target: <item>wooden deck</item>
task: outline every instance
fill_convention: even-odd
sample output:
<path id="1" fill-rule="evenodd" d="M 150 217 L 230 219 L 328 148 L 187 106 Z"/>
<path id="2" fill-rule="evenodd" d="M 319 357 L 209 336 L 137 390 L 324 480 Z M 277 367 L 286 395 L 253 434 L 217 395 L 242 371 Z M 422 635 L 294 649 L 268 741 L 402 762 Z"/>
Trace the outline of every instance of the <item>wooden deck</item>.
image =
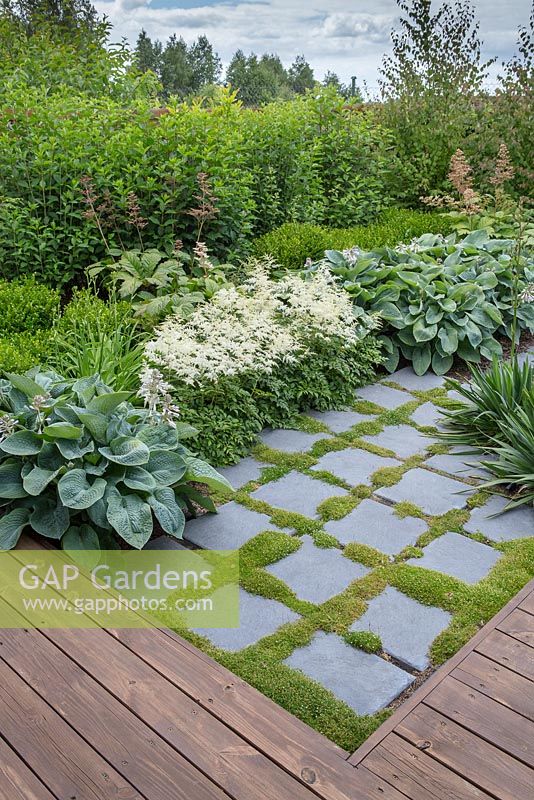
<path id="1" fill-rule="evenodd" d="M 46 630 L 3 629 L 0 633 L 0 800 L 285 800 L 375 800 L 504 798 L 508 800 L 533 800 L 534 790 L 534 581 L 465 648 L 436 674 L 355 754 L 346 753 L 172 632 L 155 630 Z"/>

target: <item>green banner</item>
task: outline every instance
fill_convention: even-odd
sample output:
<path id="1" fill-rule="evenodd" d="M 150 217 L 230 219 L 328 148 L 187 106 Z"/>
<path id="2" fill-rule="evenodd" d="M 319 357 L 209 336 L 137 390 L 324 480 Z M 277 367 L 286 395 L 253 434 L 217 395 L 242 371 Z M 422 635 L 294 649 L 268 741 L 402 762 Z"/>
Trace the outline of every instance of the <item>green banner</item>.
<path id="1" fill-rule="evenodd" d="M 230 628 L 239 626 L 239 560 L 237 551 L 194 551 L 190 550 L 142 551 L 125 550 L 99 551 L 16 550 L 0 552 L 0 628 L 141 628 L 145 627 L 202 628 Z"/>

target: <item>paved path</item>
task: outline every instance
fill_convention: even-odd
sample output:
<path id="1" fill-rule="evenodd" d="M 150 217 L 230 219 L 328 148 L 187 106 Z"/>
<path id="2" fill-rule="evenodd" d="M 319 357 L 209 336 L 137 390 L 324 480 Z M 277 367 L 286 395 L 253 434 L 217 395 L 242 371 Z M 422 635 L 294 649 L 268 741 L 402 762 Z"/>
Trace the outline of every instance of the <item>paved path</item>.
<path id="1" fill-rule="evenodd" d="M 373 385 L 360 389 L 353 409 L 309 414 L 319 431 L 281 430 L 263 432 L 257 457 L 249 456 L 235 466 L 222 470 L 239 494 L 219 508 L 219 514 L 192 520 L 186 526 L 185 539 L 194 546 L 216 549 L 238 549 L 266 530 L 296 534 L 299 545 L 282 558 L 264 565 L 265 573 L 285 588 L 275 599 L 241 590 L 241 629 L 202 631 L 214 646 L 237 653 L 299 621 L 298 602 L 303 601 L 318 607 L 349 595 L 358 581 L 369 580 L 375 566 L 400 563 L 460 581 L 472 587 L 485 578 L 503 555 L 501 543 L 534 535 L 534 508 L 521 508 L 497 517 L 491 516 L 503 508 L 505 500 L 494 496 L 482 506 L 469 508 L 468 501 L 486 474 L 473 455 L 436 451 L 435 429 L 440 423 L 439 402 L 444 400 L 443 379 L 433 375 L 419 377 L 407 367 Z M 306 645 L 294 648 L 282 662 L 318 682 L 360 715 L 373 714 L 393 702 L 430 664 L 429 653 L 433 640 L 451 624 L 451 614 L 442 608 L 422 604 L 389 584 L 368 599 L 360 616 L 338 631 L 317 629 Z M 362 634 L 375 634 L 379 642 L 377 652 L 366 652 L 354 645 Z M 275 479 L 265 482 L 262 476 L 274 464 L 283 465 Z M 163 538 L 153 546 L 173 545 Z"/>

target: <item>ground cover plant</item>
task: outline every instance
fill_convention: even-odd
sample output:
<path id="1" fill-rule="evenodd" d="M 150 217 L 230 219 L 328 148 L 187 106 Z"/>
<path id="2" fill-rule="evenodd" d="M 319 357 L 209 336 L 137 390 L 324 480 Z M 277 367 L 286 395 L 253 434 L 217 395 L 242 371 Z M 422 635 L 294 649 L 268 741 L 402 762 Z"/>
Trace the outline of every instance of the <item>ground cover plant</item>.
<path id="1" fill-rule="evenodd" d="M 62 542 L 62 547 L 76 549 L 115 549 L 119 538 L 135 549 L 141 549 L 151 537 L 155 518 L 165 533 L 178 538 L 182 537 L 186 510 L 193 511 L 192 501 L 207 509 L 213 509 L 213 504 L 188 483 L 194 480 L 220 490 L 230 488 L 230 484 L 205 462 L 197 458 L 182 442 L 197 433 L 192 427 L 173 420 L 174 408 L 165 398 L 143 392 L 149 408 L 136 408 L 129 402 L 130 392 L 113 392 L 97 376 L 68 381 L 56 373 L 34 371 L 24 375 L 9 374 L 0 384 L 0 497 L 5 510 L 0 520 L 0 548 L 9 549 L 16 545 L 23 529 L 28 527 L 40 535 Z"/>

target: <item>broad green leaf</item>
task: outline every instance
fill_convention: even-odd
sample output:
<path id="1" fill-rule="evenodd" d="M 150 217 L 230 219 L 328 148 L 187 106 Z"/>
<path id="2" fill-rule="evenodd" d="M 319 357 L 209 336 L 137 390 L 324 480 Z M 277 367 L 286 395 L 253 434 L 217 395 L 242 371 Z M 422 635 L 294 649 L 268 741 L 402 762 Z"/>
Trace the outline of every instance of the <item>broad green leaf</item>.
<path id="1" fill-rule="evenodd" d="M 32 528 L 35 532 L 49 538 L 59 540 L 68 528 L 70 524 L 70 514 L 67 508 L 61 502 L 46 498 L 39 498 L 35 504 L 29 521 Z"/>
<path id="2" fill-rule="evenodd" d="M 55 438 L 68 439 L 80 439 L 83 434 L 83 429 L 67 422 L 57 422 L 46 426 L 43 430 L 43 434 L 46 438 L 57 439 Z"/>
<path id="3" fill-rule="evenodd" d="M 486 271 L 477 276 L 474 280 L 475 283 L 480 286 L 484 289 L 491 289 L 495 288 L 498 284 L 498 278 L 494 273 L 490 271 Z"/>
<path id="4" fill-rule="evenodd" d="M 155 451 L 151 453 L 149 461 L 146 465 L 146 469 L 153 475 L 158 485 L 163 487 L 175 484 L 182 479 L 186 471 L 186 463 L 183 457 L 177 453 L 170 451 Z"/>
<path id="5" fill-rule="evenodd" d="M 233 488 L 227 479 L 221 475 L 208 463 L 196 457 L 189 456 L 185 458 L 187 467 L 184 477 L 185 481 L 192 481 L 205 484 L 214 490 L 228 490 L 233 491 Z"/>
<path id="6" fill-rule="evenodd" d="M 481 355 L 489 360 L 491 360 L 496 357 L 497 358 L 501 358 L 503 354 L 502 344 L 492 337 L 488 337 L 481 342 L 480 349 Z"/>
<path id="7" fill-rule="evenodd" d="M 52 471 L 57 470 L 64 464 L 65 460 L 54 444 L 47 442 L 45 442 L 36 460 L 37 465 L 43 469 Z"/>
<path id="8" fill-rule="evenodd" d="M 423 317 L 420 317 L 414 325 L 412 330 L 414 338 L 417 342 L 424 342 L 432 340 L 436 336 L 437 330 L 437 324 L 427 325 Z"/>
<path id="9" fill-rule="evenodd" d="M 86 509 L 102 498 L 106 489 L 106 481 L 101 478 L 96 478 L 92 485 L 89 483 L 84 469 L 73 469 L 62 476 L 58 483 L 58 491 L 61 501 L 66 507 L 78 510 Z"/>
<path id="10" fill-rule="evenodd" d="M 37 434 L 28 430 L 20 430 L 5 438 L 0 444 L 0 449 L 9 454 L 19 456 L 24 456 L 35 455 L 40 452 L 43 445 L 41 437 Z"/>
<path id="11" fill-rule="evenodd" d="M 86 553 L 82 556 L 79 552 L 73 553 L 72 557 L 74 561 L 89 569 L 95 566 L 99 563 L 100 551 L 100 545 L 98 535 L 91 526 L 84 524 L 79 527 L 73 526 L 69 528 L 62 538 L 61 547 L 66 551 L 94 551 Z"/>
<path id="12" fill-rule="evenodd" d="M 6 376 L 12 385 L 14 387 L 24 394 L 25 396 L 31 400 L 36 396 L 45 394 L 45 388 L 39 384 L 28 376 L 11 373 L 6 373 Z"/>
<path id="13" fill-rule="evenodd" d="M 0 497 L 7 499 L 18 499 L 28 496 L 24 488 L 21 476 L 21 463 L 8 459 L 0 465 Z"/>
<path id="14" fill-rule="evenodd" d="M 107 498 L 107 519 L 119 536 L 136 549 L 142 549 L 150 538 L 153 528 L 152 510 L 148 504 L 135 494 L 122 495 L 115 487 L 109 491 Z"/>
<path id="15" fill-rule="evenodd" d="M 182 538 L 185 525 L 185 517 L 183 511 L 177 504 L 174 491 L 170 488 L 160 488 L 147 498 L 148 502 L 153 511 L 156 518 L 164 531 L 169 534 L 177 538 Z"/>
<path id="16" fill-rule="evenodd" d="M 132 392 L 123 391 L 121 392 L 116 392 L 99 395 L 92 398 L 87 405 L 87 409 L 93 412 L 104 414 L 110 414 L 123 402 L 127 401 L 131 396 Z"/>
<path id="17" fill-rule="evenodd" d="M 26 508 L 17 508 L 4 515 L 0 518 L 0 550 L 9 550 L 16 546 L 22 532 L 28 523 L 30 515 L 30 510 Z"/>
<path id="18" fill-rule="evenodd" d="M 436 375 L 443 375 L 447 373 L 453 366 L 454 360 L 453 356 L 446 356 L 444 357 L 435 351 L 432 358 L 432 368 Z"/>
<path id="19" fill-rule="evenodd" d="M 123 478 L 123 482 L 128 488 L 144 492 L 151 492 L 156 488 L 157 484 L 153 475 L 148 471 L 142 467 L 128 467 Z"/>
<path id="20" fill-rule="evenodd" d="M 91 435 L 97 442 L 105 444 L 107 440 L 106 435 L 109 420 L 107 416 L 103 414 L 95 413 L 90 412 L 84 409 L 76 409 L 76 413 L 79 420 L 84 425 Z"/>
<path id="21" fill-rule="evenodd" d="M 425 345 L 427 346 L 414 348 L 412 358 L 413 369 L 417 375 L 422 375 L 426 373 L 431 363 L 431 349 L 430 345 Z"/>
<path id="22" fill-rule="evenodd" d="M 23 484 L 24 488 L 29 495 L 36 496 L 40 495 L 54 478 L 58 475 L 59 470 L 49 470 L 43 469 L 35 465 L 23 478 Z"/>
<path id="23" fill-rule="evenodd" d="M 443 319 L 444 313 L 442 309 L 435 305 L 431 305 L 426 312 L 425 318 L 427 323 L 431 325 L 439 322 Z"/>
<path id="24" fill-rule="evenodd" d="M 81 441 L 74 439 L 56 439 L 55 444 L 65 459 L 70 460 L 81 459 L 86 455 L 94 452 L 94 441 L 91 439 L 86 439 Z"/>
<path id="25" fill-rule="evenodd" d="M 112 440 L 109 447 L 100 447 L 98 451 L 110 461 L 116 463 L 127 466 L 138 466 L 146 464 L 149 460 L 150 456 L 150 451 L 147 445 L 138 438 L 124 436 L 120 436 Z"/>
<path id="26" fill-rule="evenodd" d="M 178 441 L 178 436 L 176 430 L 167 425 L 147 425 L 136 433 L 136 438 L 145 443 L 150 450 L 170 450 L 176 448 Z"/>
<path id="27" fill-rule="evenodd" d="M 458 335 L 456 329 L 450 325 L 446 325 L 438 330 L 438 337 L 445 355 L 453 355 L 456 351 L 458 347 Z"/>
<path id="28" fill-rule="evenodd" d="M 107 504 L 104 496 L 104 498 L 97 500 L 91 507 L 87 509 L 87 513 L 91 521 L 98 527 L 102 529 L 112 529 L 107 518 Z"/>

